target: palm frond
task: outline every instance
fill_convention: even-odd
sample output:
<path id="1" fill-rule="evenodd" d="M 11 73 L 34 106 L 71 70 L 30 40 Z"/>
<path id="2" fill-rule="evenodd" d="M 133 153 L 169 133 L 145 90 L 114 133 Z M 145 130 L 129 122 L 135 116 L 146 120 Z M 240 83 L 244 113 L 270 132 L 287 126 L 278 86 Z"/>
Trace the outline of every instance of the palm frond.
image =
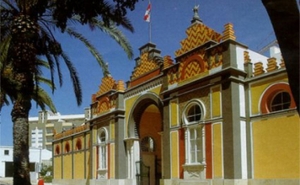
<path id="1" fill-rule="evenodd" d="M 34 94 L 32 98 L 38 105 L 42 110 L 46 110 L 46 105 L 53 113 L 57 112 L 56 109 L 56 108 L 52 100 L 46 91 L 39 87 L 35 87 L 37 88 L 34 90 L 38 92 Z"/>
<path id="2" fill-rule="evenodd" d="M 1 27 L 0 36 L 1 42 L 6 36 L 10 35 L 11 31 L 11 23 L 13 19 L 14 11 L 10 9 L 6 9 L 5 7 L 1 6 L 0 9 L 0 16 L 1 14 L 0 19 L 1 20 L 0 23 Z"/>
<path id="3" fill-rule="evenodd" d="M 134 32 L 134 29 L 130 21 L 127 17 L 123 17 L 120 23 L 118 24 L 120 25 L 124 28 L 130 31 L 130 32 Z"/>
<path id="4" fill-rule="evenodd" d="M 50 74 L 50 78 L 53 85 L 54 87 L 54 66 L 55 68 L 54 62 L 52 56 L 48 53 L 45 54 L 45 55 L 49 65 Z M 61 83 L 60 86 L 62 85 Z M 52 92 L 53 94 L 53 91 Z"/>
<path id="5" fill-rule="evenodd" d="M 2 0 L 5 4 L 9 6 L 13 11 L 18 11 L 18 9 L 12 4 L 10 4 L 12 3 L 7 0 Z"/>
<path id="6" fill-rule="evenodd" d="M 50 29 L 46 26 L 45 25 L 42 29 L 41 27 L 41 38 L 45 40 L 45 42 L 43 47 L 46 48 L 47 48 L 44 55 L 45 55 L 48 61 L 49 65 L 48 64 L 51 75 L 51 80 L 55 81 L 54 80 L 54 69 L 56 64 L 56 66 L 57 72 L 60 86 L 62 86 L 63 82 L 62 74 L 61 72 L 59 60 L 57 56 L 50 53 L 49 48 L 50 43 L 56 42 L 55 38 L 53 34 Z M 47 45 L 46 46 L 46 41 L 49 44 Z"/>
<path id="7" fill-rule="evenodd" d="M 78 105 L 81 105 L 82 101 L 82 93 L 81 86 L 78 75 L 77 76 L 77 72 L 75 68 L 70 60 L 67 55 L 63 52 L 62 55 L 61 55 L 67 66 L 70 73 L 70 75 L 72 82 L 75 95 L 77 102 Z"/>
<path id="8" fill-rule="evenodd" d="M 3 66 L 6 62 L 7 64 L 7 59 L 8 51 L 10 46 L 11 40 L 12 37 L 10 36 L 8 36 L 4 38 L 3 39 L 0 44 L 0 52 L 1 50 L 0 57 L 0 70 L 2 71 Z"/>
<path id="9" fill-rule="evenodd" d="M 90 24 L 94 25 L 96 27 L 102 31 L 107 34 L 119 44 L 123 49 L 127 55 L 129 59 L 132 59 L 133 57 L 133 53 L 132 48 L 129 42 L 125 36 L 118 28 L 114 23 L 112 23 L 108 26 L 105 25 L 105 23 L 95 18 L 91 20 Z"/>
<path id="10" fill-rule="evenodd" d="M 48 70 L 50 68 L 49 63 L 43 60 L 39 59 L 37 59 L 36 62 L 37 65 L 40 66 L 46 67 Z"/>
<path id="11" fill-rule="evenodd" d="M 40 18 L 40 23 L 44 26 L 39 25 L 41 26 L 40 29 L 42 33 L 42 34 L 46 35 L 49 39 L 50 37 L 52 41 L 53 40 L 55 39 L 54 35 L 51 30 L 50 28 L 52 28 L 54 31 L 55 27 L 55 23 L 47 20 L 41 19 Z"/>
<path id="12" fill-rule="evenodd" d="M 59 79 L 59 83 L 61 87 L 63 83 L 63 76 L 60 68 L 60 64 L 58 56 L 55 56 L 54 54 L 55 64 L 56 62 L 56 67 Z"/>
<path id="13" fill-rule="evenodd" d="M 9 102 L 7 98 L 7 94 L 1 89 L 0 94 L 0 112 L 2 108 L 4 105 L 9 105 Z"/>
<path id="14" fill-rule="evenodd" d="M 55 90 L 56 89 L 55 84 L 53 87 L 52 81 L 48 79 L 43 77 L 44 76 L 37 76 L 36 79 L 41 83 L 45 84 L 51 88 L 51 89 Z"/>
<path id="15" fill-rule="evenodd" d="M 97 28 L 103 32 L 107 34 L 121 46 L 127 55 L 128 58 L 131 59 L 133 58 L 133 51 L 131 46 L 129 42 L 125 36 L 118 28 L 115 23 L 114 24 L 111 20 L 109 25 L 108 25 L 102 21 L 96 18 L 92 18 L 89 22 L 89 25 L 91 29 Z M 72 20 L 80 22 L 80 17 L 78 16 L 74 16 L 73 15 Z M 125 22 L 128 20 L 124 20 Z M 130 24 L 129 22 L 128 24 Z M 70 27 L 69 29 L 71 29 Z"/>
<path id="16" fill-rule="evenodd" d="M 78 39 L 85 44 L 85 45 L 89 50 L 91 53 L 95 58 L 102 69 L 103 73 L 104 76 L 109 73 L 107 66 L 104 61 L 102 56 L 101 56 L 93 45 L 81 34 L 70 28 L 68 28 L 67 27 L 66 32 L 72 36 L 73 36 L 77 39 Z"/>

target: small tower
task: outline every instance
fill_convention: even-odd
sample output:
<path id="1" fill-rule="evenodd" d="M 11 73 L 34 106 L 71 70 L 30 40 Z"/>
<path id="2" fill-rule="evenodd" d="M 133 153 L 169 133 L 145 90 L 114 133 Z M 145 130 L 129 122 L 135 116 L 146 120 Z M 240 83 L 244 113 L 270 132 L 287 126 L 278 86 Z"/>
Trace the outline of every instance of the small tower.
<path id="1" fill-rule="evenodd" d="M 196 6 L 195 4 L 195 7 L 193 9 L 194 15 L 191 21 L 192 24 L 196 22 L 202 23 L 202 20 L 200 18 L 198 13 L 199 5 Z"/>

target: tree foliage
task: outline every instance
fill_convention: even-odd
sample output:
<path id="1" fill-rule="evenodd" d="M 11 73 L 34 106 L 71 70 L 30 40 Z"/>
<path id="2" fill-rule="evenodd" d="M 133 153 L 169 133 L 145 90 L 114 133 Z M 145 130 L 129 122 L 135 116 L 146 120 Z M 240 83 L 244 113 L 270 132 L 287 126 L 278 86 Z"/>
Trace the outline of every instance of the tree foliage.
<path id="1" fill-rule="evenodd" d="M 22 63 L 31 69 L 31 73 L 34 74 L 39 71 L 33 61 L 31 64 L 30 61 L 39 60 L 44 57 L 49 66 L 50 80 L 54 88 L 55 70 L 58 75 L 59 86 L 63 84 L 60 59 L 64 62 L 68 69 L 72 82 L 78 105 L 82 103 L 82 92 L 80 82 L 75 68 L 70 59 L 64 51 L 60 43 L 55 37 L 53 30 L 58 27 L 62 32 L 70 35 L 75 38 L 80 40 L 89 50 L 101 67 L 104 75 L 109 73 L 106 65 L 101 55 L 97 50 L 84 35 L 76 31 L 73 27 L 69 27 L 69 25 L 73 26 L 77 24 L 82 25 L 87 25 L 95 30 L 99 30 L 106 33 L 120 45 L 131 59 L 133 55 L 132 49 L 129 43 L 117 26 L 120 25 L 132 32 L 133 28 L 126 16 L 127 10 L 133 10 L 137 0 L 115 0 L 112 2 L 102 1 L 72 1 L 68 0 L 50 1 L 41 0 L 17 1 L 2 0 L 5 2 L 1 6 L 1 46 L 2 51 L 1 58 L 1 63 L 8 65 L 15 65 L 16 62 L 5 60 L 17 57 L 18 59 L 31 57 L 27 64 Z M 14 89 L 17 86 L 12 83 L 10 92 L 17 93 Z M 21 47 L 24 52 L 17 52 L 21 50 Z M 28 52 L 31 47 L 32 52 Z M 16 53 L 21 53 L 16 57 Z M 8 96 L 17 96 L 11 94 Z M 31 92 L 31 90 L 26 91 Z"/>
<path id="2" fill-rule="evenodd" d="M 80 21 L 83 25 L 89 23 L 92 18 L 99 16 L 101 16 L 102 20 L 108 25 L 111 20 L 119 25 L 123 25 L 129 20 L 125 16 L 128 9 L 132 11 L 135 7 L 135 3 L 139 0 L 115 0 L 111 1 L 99 0 L 75 0 L 77 1 L 69 0 L 57 0 L 53 2 L 54 4 L 53 15 L 53 19 L 57 21 L 57 26 L 64 30 L 66 27 L 67 21 L 74 15 L 80 16 Z M 46 10 L 40 9 L 41 12 Z"/>
<path id="3" fill-rule="evenodd" d="M 48 84 L 54 93 L 55 87 L 55 78 L 57 73 L 59 85 L 63 84 L 62 75 L 66 73 L 61 70 L 61 63 L 67 67 L 73 86 L 78 106 L 82 101 L 82 93 L 79 78 L 75 67 L 70 59 L 53 33 L 54 30 L 57 29 L 81 41 L 88 49 L 102 68 L 104 76 L 109 73 L 104 61 L 100 54 L 84 35 L 71 28 L 70 25 L 85 25 L 108 34 L 112 38 L 123 48 L 129 58 L 132 58 L 132 49 L 124 35 L 119 31 L 118 26 L 122 26 L 133 33 L 133 28 L 126 16 L 127 10 L 133 10 L 137 0 L 54 0 L 1 0 L 4 2 L 0 4 L 1 24 L 0 37 L 1 41 L 0 46 L 1 52 L 0 57 L 1 87 L 0 108 L 11 100 L 13 107 L 11 114 L 13 123 L 14 161 L 14 185 L 30 185 L 29 166 L 29 152 L 28 137 L 29 133 L 28 116 L 31 105 L 31 101 L 35 100 L 39 106 L 43 109 L 47 106 L 52 108 L 51 101 L 43 89 L 39 86 L 40 82 L 44 82 Z M 49 79 L 43 77 L 41 66 L 46 66 L 49 71 L 50 75 Z"/>

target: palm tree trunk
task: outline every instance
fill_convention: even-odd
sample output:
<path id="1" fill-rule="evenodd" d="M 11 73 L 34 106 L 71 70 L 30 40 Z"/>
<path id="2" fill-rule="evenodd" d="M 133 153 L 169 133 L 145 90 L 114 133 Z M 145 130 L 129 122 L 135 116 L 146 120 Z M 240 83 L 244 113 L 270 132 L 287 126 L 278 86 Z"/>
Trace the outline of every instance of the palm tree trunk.
<path id="1" fill-rule="evenodd" d="M 22 109 L 22 107 L 28 107 L 28 105 L 20 105 L 23 103 L 16 102 L 12 111 L 13 129 L 13 143 L 14 147 L 13 152 L 13 161 L 14 167 L 13 184 L 16 185 L 30 185 L 30 171 L 29 152 L 28 133 L 29 129 L 28 118 L 28 114 L 29 110 Z M 30 101 L 26 103 L 25 102 L 22 104 L 30 104 Z"/>
<path id="2" fill-rule="evenodd" d="M 36 47 L 35 49 L 36 38 L 38 34 L 38 30 L 36 21 L 32 21 L 31 17 L 24 15 L 20 15 L 15 18 L 12 30 L 13 38 L 11 59 L 14 73 L 13 83 L 14 87 L 14 105 L 11 113 L 13 124 L 13 137 L 14 151 L 13 155 L 14 173 L 13 178 L 14 180 L 13 185 L 31 185 L 30 178 L 29 146 L 29 128 L 28 117 L 31 106 L 31 98 L 34 91 L 34 83 L 33 78 L 36 68 L 35 64 L 36 58 Z"/>
<path id="3" fill-rule="evenodd" d="M 31 185 L 30 178 L 30 173 L 29 150 L 29 124 L 28 119 L 29 111 L 31 107 L 31 95 L 33 91 L 33 76 L 29 71 L 25 72 L 29 67 L 23 66 L 21 70 L 15 74 L 15 78 L 19 82 L 19 86 L 16 89 L 16 99 L 14 102 L 13 108 L 11 113 L 13 124 L 13 146 L 14 144 L 13 155 L 14 173 L 13 178 L 14 180 L 13 185 Z M 25 59 L 23 62 L 27 61 Z"/>

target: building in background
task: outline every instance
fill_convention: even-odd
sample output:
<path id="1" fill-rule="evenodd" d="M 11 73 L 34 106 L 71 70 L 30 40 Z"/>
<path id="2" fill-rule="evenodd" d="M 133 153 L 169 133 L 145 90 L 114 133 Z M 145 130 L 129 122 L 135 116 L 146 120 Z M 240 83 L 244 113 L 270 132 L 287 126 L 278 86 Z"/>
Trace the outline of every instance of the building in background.
<path id="1" fill-rule="evenodd" d="M 53 146 L 54 177 L 53 184 L 69 184 L 78 185 L 85 184 L 118 185 L 122 184 L 131 185 L 189 185 L 193 184 L 214 185 L 224 184 L 229 185 L 246 185 L 283 184 L 298 185 L 300 177 L 300 147 L 299 118 L 289 85 L 284 62 L 278 49 L 272 47 L 271 56 L 267 57 L 251 50 L 236 40 L 232 24 L 226 24 L 223 33 L 218 33 L 204 24 L 200 19 L 196 9 L 191 25 L 186 31 L 187 37 L 180 42 L 181 46 L 175 53 L 175 60 L 168 56 L 161 57 L 160 52 L 152 42 L 140 47 L 140 55 L 136 60 L 136 64 L 126 88 L 124 81 L 117 81 L 109 74 L 103 77 L 98 92 L 92 95 L 91 118 L 85 124 L 54 135 Z"/>
<path id="2" fill-rule="evenodd" d="M 45 165 L 52 165 L 52 152 L 45 149 L 31 148 L 29 150 L 30 171 L 30 173 L 32 182 L 35 182 L 38 176 L 38 172 L 40 171 L 42 164 Z M 13 177 L 13 146 L 0 146 L 0 177 Z"/>
<path id="3" fill-rule="evenodd" d="M 72 128 L 76 126 L 78 126 L 84 123 L 89 119 L 90 115 L 89 108 L 86 108 L 84 114 L 62 115 L 58 112 L 59 113 L 53 113 L 50 111 L 40 111 L 38 117 L 30 117 L 29 120 L 29 143 L 30 147 L 37 148 L 44 148 L 48 150 L 52 151 L 52 144 L 53 136 L 56 132 L 60 132 L 71 129 Z"/>

